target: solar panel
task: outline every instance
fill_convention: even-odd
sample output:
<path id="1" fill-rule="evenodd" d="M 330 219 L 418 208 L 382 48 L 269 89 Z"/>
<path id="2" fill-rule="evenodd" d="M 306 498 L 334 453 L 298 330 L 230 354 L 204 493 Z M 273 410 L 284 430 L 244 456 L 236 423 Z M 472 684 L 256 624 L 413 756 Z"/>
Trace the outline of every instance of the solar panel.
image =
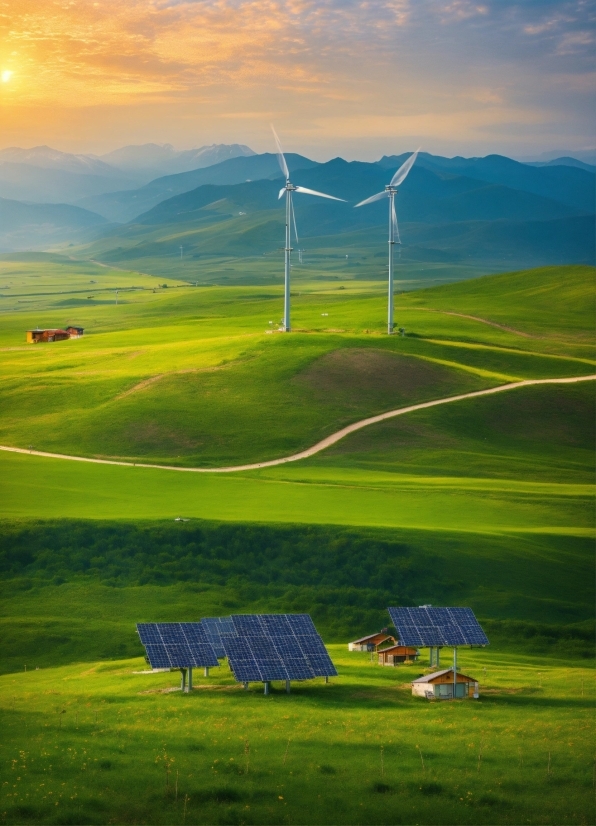
<path id="1" fill-rule="evenodd" d="M 321 676 L 337 676 L 337 672 L 309 615 L 275 614 L 256 615 L 232 615 L 231 620 L 234 630 L 234 635 L 224 635 L 224 643 L 230 666 L 235 677 L 239 682 L 285 680 L 303 680 Z"/>
<path id="2" fill-rule="evenodd" d="M 210 667 L 219 665 L 217 657 L 200 623 L 138 623 L 137 628 L 140 639 L 146 650 L 147 656 L 152 668 L 167 668 Z"/>
<path id="3" fill-rule="evenodd" d="M 229 634 L 234 633 L 234 626 L 230 617 L 210 617 L 201 619 L 201 625 L 205 632 L 206 637 L 212 646 L 218 658 L 222 658 L 226 657 L 225 642 L 224 637 Z"/>
<path id="4" fill-rule="evenodd" d="M 446 608 L 420 607 L 418 608 L 389 608 L 388 610 L 398 635 L 400 644 L 423 647 L 473 645 L 483 646 L 490 644 L 471 608 Z"/>

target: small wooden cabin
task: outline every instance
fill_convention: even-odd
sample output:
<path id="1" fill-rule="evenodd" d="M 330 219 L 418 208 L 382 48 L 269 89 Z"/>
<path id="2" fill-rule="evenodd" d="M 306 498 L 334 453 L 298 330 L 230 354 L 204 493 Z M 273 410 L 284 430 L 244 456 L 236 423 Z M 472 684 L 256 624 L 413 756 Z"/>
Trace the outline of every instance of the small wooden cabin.
<path id="1" fill-rule="evenodd" d="M 380 632 L 359 639 L 348 644 L 348 651 L 375 651 L 381 645 L 387 642 L 396 643 L 396 641 L 394 637 L 384 632 Z"/>
<path id="2" fill-rule="evenodd" d="M 415 648 L 398 644 L 380 650 L 378 654 L 379 664 L 389 666 L 396 666 L 401 663 L 405 662 L 416 661 L 419 657 L 419 651 Z"/>
<path id="3" fill-rule="evenodd" d="M 477 681 L 473 678 L 458 672 L 454 681 L 453 669 L 446 669 L 418 678 L 412 682 L 412 694 L 430 699 L 454 699 L 454 686 L 456 699 L 472 698 L 479 698 L 479 686 Z"/>
<path id="4" fill-rule="evenodd" d="M 69 326 L 65 329 L 45 329 L 37 328 L 33 330 L 28 330 L 26 334 L 26 339 L 27 343 L 35 343 L 52 342 L 66 340 L 72 338 L 79 338 L 83 335 L 84 327 Z"/>

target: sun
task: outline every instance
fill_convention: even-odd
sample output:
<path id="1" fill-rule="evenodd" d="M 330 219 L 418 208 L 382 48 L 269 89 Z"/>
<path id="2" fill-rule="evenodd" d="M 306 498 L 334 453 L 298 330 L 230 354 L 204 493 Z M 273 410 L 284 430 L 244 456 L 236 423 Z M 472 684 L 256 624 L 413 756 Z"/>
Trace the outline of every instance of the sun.
<path id="1" fill-rule="evenodd" d="M 10 70 L 3 70 L 1 73 L 1 79 L 3 83 L 5 83 L 9 82 L 13 74 L 14 73 Z"/>

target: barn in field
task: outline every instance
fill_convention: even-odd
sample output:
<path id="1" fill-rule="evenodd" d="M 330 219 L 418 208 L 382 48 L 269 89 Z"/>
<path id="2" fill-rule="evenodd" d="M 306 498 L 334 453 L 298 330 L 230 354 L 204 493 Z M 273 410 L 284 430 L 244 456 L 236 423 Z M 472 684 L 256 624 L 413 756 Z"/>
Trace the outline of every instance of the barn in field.
<path id="1" fill-rule="evenodd" d="M 27 343 L 41 343 L 67 340 L 73 338 L 80 338 L 83 334 L 85 328 L 74 326 L 69 326 L 64 329 L 59 328 L 47 329 L 37 328 L 33 330 L 28 330 L 26 334 L 26 339 Z"/>
<path id="2" fill-rule="evenodd" d="M 418 678 L 412 682 L 412 694 L 430 699 L 454 699 L 454 687 L 455 689 L 455 699 L 478 698 L 479 694 L 478 682 L 472 677 L 465 675 L 458 671 L 454 679 L 453 669 L 446 669 Z"/>
<path id="3" fill-rule="evenodd" d="M 349 651 L 367 651 L 371 652 L 377 650 L 379 646 L 389 642 L 395 644 L 397 639 L 385 632 L 380 632 L 375 634 L 369 635 L 349 643 L 348 648 Z"/>
<path id="4" fill-rule="evenodd" d="M 379 664 L 389 666 L 396 666 L 404 662 L 416 661 L 419 657 L 419 650 L 413 647 L 400 645 L 398 644 L 379 650 L 378 657 Z"/>

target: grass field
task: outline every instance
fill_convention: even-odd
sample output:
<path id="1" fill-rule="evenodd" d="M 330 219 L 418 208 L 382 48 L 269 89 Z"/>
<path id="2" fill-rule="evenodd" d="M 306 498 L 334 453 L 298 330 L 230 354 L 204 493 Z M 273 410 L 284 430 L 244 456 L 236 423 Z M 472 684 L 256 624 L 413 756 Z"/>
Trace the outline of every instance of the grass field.
<path id="1" fill-rule="evenodd" d="M 594 817 L 593 672 L 577 663 L 489 650 L 461 653 L 461 669 L 481 681 L 481 700 L 431 704 L 410 694 L 409 681 L 424 672 L 424 663 L 393 669 L 372 665 L 367 654 L 348 654 L 343 646 L 330 647 L 340 675 L 327 686 L 320 681 L 296 685 L 289 696 L 279 690 L 266 698 L 255 685 L 247 693 L 234 683 L 225 665 L 206 679 L 197 676 L 193 695 L 168 692 L 180 682 L 175 674 L 133 675 L 144 667 L 143 659 L 79 664 L 0 677 L 3 724 L 2 752 L 5 769 L 0 814 L 4 823 L 42 822 L 61 824 L 142 823 L 266 824 L 270 823 L 591 824 Z"/>
<path id="2" fill-rule="evenodd" d="M 593 688 L 592 684 L 594 412 L 593 381 L 575 385 L 530 387 L 423 410 L 361 430 L 305 461 L 266 469 L 224 475 L 93 464 L 0 452 L 0 512 L 2 772 L 0 815 L 4 823 L 593 823 Z M 207 288 L 40 254 L 0 260 L 0 444 L 87 456 L 205 468 L 275 458 L 303 449 L 352 421 L 401 406 L 523 379 L 593 375 L 594 270 L 586 267 L 546 268 L 404 293 L 396 297 L 396 315 L 407 336 L 384 336 L 385 296 L 382 282 L 296 279 L 293 335 L 275 335 L 283 295 L 278 284 Z M 328 642 L 342 642 L 386 624 L 385 606 L 429 603 L 471 605 L 489 632 L 490 650 L 462 652 L 462 663 L 487 689 L 478 703 L 429 704 L 411 697 L 407 683 L 425 668 L 381 669 L 332 645 L 341 675 L 331 686 L 304 684 L 289 696 L 238 692 L 225 668 L 191 696 L 158 691 L 175 685 L 176 675 L 132 676 L 141 662 L 135 621 L 189 619 L 245 611 L 308 611 Z M 85 326 L 83 339 L 48 345 L 25 345 L 26 328 L 68 324 Z"/>
<path id="3" fill-rule="evenodd" d="M 105 305 L 69 310 L 68 319 L 50 301 L 40 320 L 40 311 L 5 314 L 0 343 L 3 347 L 0 443 L 79 455 L 208 466 L 266 460 L 301 450 L 352 421 L 399 406 L 525 378 L 541 378 L 589 374 L 594 371 L 593 350 L 589 335 L 592 270 L 581 266 L 525 273 L 523 292 L 518 275 L 488 278 L 489 312 L 481 316 L 492 323 L 451 315 L 460 304 L 467 315 L 478 312 L 477 281 L 468 290 L 457 284 L 447 312 L 433 304 L 445 305 L 444 287 L 398 297 L 398 314 L 407 319 L 407 337 L 382 336 L 385 297 L 377 292 L 308 291 L 295 297 L 295 336 L 270 335 L 278 320 L 281 296 L 261 288 L 166 288 L 135 290 Z M 60 325 L 75 321 L 86 328 L 84 339 L 47 346 L 24 345 L 24 330 L 37 324 Z M 522 304 L 526 318 L 545 317 L 539 337 L 536 320 L 524 325 L 517 309 L 512 316 L 518 332 L 493 325 L 507 322 L 506 308 Z M 548 333 L 549 316 L 541 307 L 548 302 L 559 306 L 559 324 L 551 338 Z M 22 279 L 31 290 L 31 263 Z M 556 291 L 563 277 L 566 290 Z M 118 277 L 130 281 L 130 273 Z"/>

